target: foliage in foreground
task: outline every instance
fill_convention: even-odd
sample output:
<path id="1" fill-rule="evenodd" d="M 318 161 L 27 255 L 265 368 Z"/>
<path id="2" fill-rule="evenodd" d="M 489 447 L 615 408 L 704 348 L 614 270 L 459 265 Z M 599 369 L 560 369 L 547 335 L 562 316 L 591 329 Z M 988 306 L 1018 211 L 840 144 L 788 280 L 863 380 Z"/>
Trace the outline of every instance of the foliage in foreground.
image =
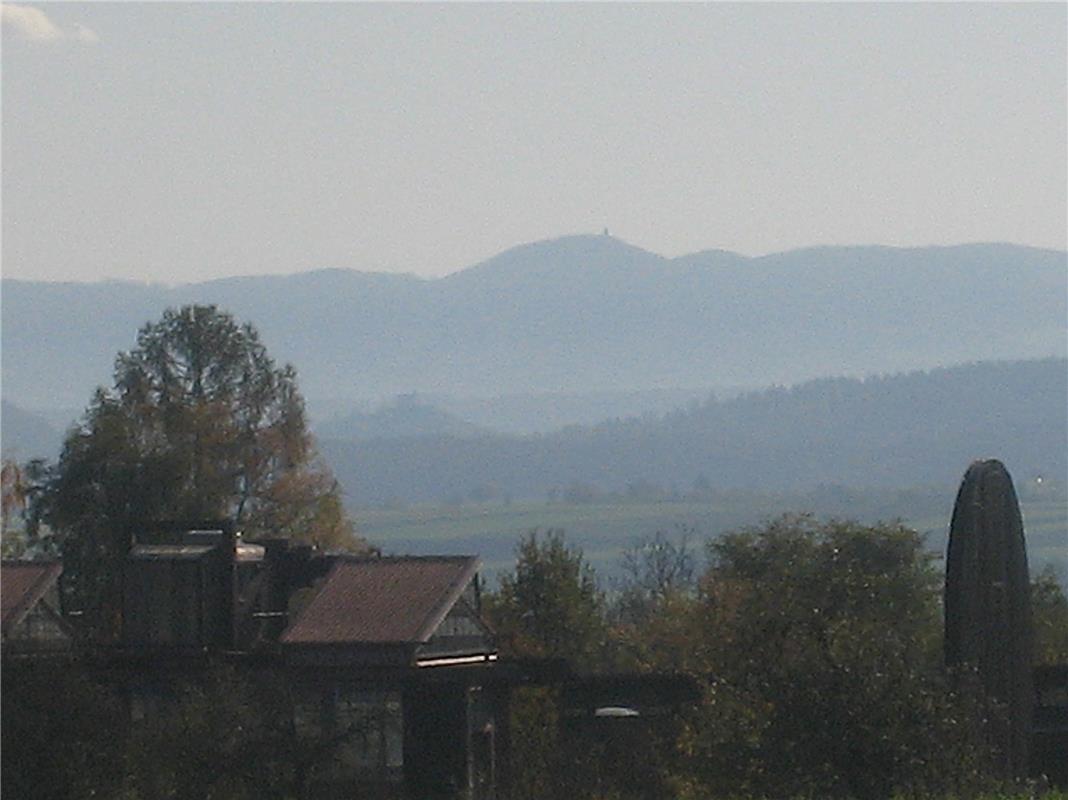
<path id="1" fill-rule="evenodd" d="M 5 663 L 3 671 L 3 709 L 0 715 L 0 773 L 5 798 L 44 800 L 65 800 L 77 797 L 114 797 L 119 795 L 126 767 L 125 754 L 126 737 L 115 721 L 123 719 L 125 710 L 117 696 L 102 684 L 66 662 L 55 661 L 17 669 Z"/>
<path id="2" fill-rule="evenodd" d="M 65 563 L 64 581 L 71 607 L 82 609 L 101 635 L 111 633 L 119 602 L 118 576 L 133 536 L 149 536 L 153 521 L 230 519 L 249 535 L 313 540 L 325 547 L 351 547 L 359 544 L 343 509 L 338 485 L 314 449 L 293 367 L 276 367 L 251 324 L 241 324 L 213 306 L 189 306 L 166 311 L 161 319 L 140 329 L 135 348 L 116 357 L 113 387 L 97 389 L 80 425 L 68 432 L 58 464 L 39 475 L 30 506 L 31 532 L 44 524 L 57 534 Z"/>
<path id="3" fill-rule="evenodd" d="M 862 526 L 844 521 L 819 524 L 807 517 L 785 517 L 760 528 L 733 534 L 710 544 L 709 562 L 696 605 L 703 659 L 711 679 L 704 706 L 691 722 L 682 747 L 695 783 L 718 794 L 742 791 L 773 796 L 805 794 L 829 797 L 877 798 L 892 791 L 935 792 L 970 789 L 985 778 L 984 747 L 976 735 L 978 710 L 948 691 L 939 668 L 940 578 L 916 533 L 897 525 Z"/>
<path id="4" fill-rule="evenodd" d="M 1031 581 L 1031 602 L 1035 640 L 1035 663 L 1048 665 L 1068 663 L 1068 598 L 1057 579 L 1057 575 L 1050 564 Z"/>
<path id="5" fill-rule="evenodd" d="M 526 761 L 517 762 L 519 797 L 826 797 L 857 798 L 973 796 L 996 785 L 982 723 L 985 710 L 978 692 L 955 692 L 941 665 L 941 574 L 917 533 L 898 524 L 820 523 L 806 516 L 790 516 L 710 542 L 704 571 L 698 576 L 685 534 L 675 542 L 661 535 L 630 552 L 625 568 L 630 579 L 607 601 L 591 590 L 590 569 L 581 552 L 558 534 L 526 536 L 518 547 L 516 569 L 502 578 L 500 591 L 488 605 L 503 641 L 519 656 L 567 655 L 629 671 L 685 671 L 704 687 L 704 699 L 683 713 L 682 727 L 654 730 L 605 774 L 590 755 L 613 745 L 603 734 L 571 739 L 566 747 L 547 734 L 546 720 L 555 713 L 551 694 L 530 694 L 513 712 L 516 741 L 528 737 Z M 1057 583 L 1042 579 L 1035 584 L 1050 595 L 1046 605 L 1059 610 Z M 659 789 L 652 795 L 647 779 L 651 771 L 658 775 Z M 594 624 L 599 608 L 605 623 Z"/>
<path id="6" fill-rule="evenodd" d="M 712 800 L 716 798 L 868 798 L 1000 800 L 1067 796 L 1030 787 L 993 795 L 977 700 L 950 692 L 940 667 L 939 574 L 914 532 L 896 525 L 869 526 L 789 516 L 710 544 L 702 572 L 685 540 L 656 539 L 633 551 L 632 581 L 606 598 L 582 555 L 559 533 L 527 536 L 518 548 L 519 564 L 485 605 L 512 655 L 571 656 L 593 669 L 684 671 L 705 688 L 701 701 L 651 728 L 596 728 L 562 721 L 559 699 L 551 689 L 521 689 L 512 701 L 514 800 L 563 798 Z M 295 736 L 287 684 L 262 674 L 251 680 L 225 668 L 207 672 L 205 680 L 174 687 L 177 714 L 125 731 L 129 709 L 103 684 L 61 662 L 24 671 L 4 668 L 3 789 L 14 798 L 112 797 L 133 800 L 153 798 L 292 799 L 314 796 L 315 766 L 331 760 L 334 742 L 301 741 Z M 1050 597 L 1039 608 L 1065 609 L 1064 596 L 1054 580 L 1040 575 L 1035 581 Z"/>
<path id="7" fill-rule="evenodd" d="M 169 677 L 150 692 L 153 707 L 131 714 L 131 700 L 108 673 L 88 663 L 58 661 L 41 664 L 8 664 L 4 671 L 2 774 L 4 797 L 16 800 L 67 800 L 86 796 L 127 800 L 299 800 L 322 795 L 316 778 L 331 766 L 346 742 L 362 731 L 354 727 L 323 737 L 302 736 L 297 730 L 293 711 L 297 700 L 292 684 L 281 674 L 265 670 L 251 676 L 224 664 L 208 664 L 197 676 Z"/>
<path id="8" fill-rule="evenodd" d="M 571 665 L 580 669 L 591 668 L 604 648 L 607 631 L 604 621 L 604 598 L 597 585 L 593 569 L 586 563 L 581 551 L 568 545 L 561 531 L 550 530 L 543 536 L 535 530 L 522 537 L 517 546 L 517 559 L 515 572 L 501 576 L 499 590 L 485 599 L 486 611 L 498 634 L 503 654 L 529 657 L 566 659 Z"/>

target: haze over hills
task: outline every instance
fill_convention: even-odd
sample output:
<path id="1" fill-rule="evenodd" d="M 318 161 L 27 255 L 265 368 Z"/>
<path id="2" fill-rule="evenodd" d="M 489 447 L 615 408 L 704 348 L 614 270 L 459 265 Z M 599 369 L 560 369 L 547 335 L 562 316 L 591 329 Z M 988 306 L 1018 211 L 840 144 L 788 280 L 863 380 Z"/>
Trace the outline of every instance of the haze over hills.
<path id="1" fill-rule="evenodd" d="M 974 459 L 996 456 L 1009 465 L 1018 480 L 1062 481 L 1068 472 L 1068 360 L 1044 360 L 980 364 L 866 379 L 820 379 L 788 389 L 775 388 L 687 408 L 658 418 L 613 420 L 594 426 L 572 427 L 545 435 L 424 436 L 353 441 L 321 440 L 321 448 L 354 505 L 406 502 L 439 503 L 492 498 L 543 499 L 551 495 L 580 500 L 606 491 L 654 498 L 685 492 L 696 486 L 723 490 L 808 491 L 828 484 L 872 490 L 935 485 L 950 497 L 963 469 Z"/>
<path id="2" fill-rule="evenodd" d="M 276 360 L 293 362 L 313 413 L 339 412 L 354 404 L 411 392 L 478 398 L 528 394 L 618 392 L 792 383 L 819 376 L 876 374 L 981 360 L 1065 356 L 1068 274 L 1065 252 L 1001 244 L 979 244 L 940 248 L 827 247 L 750 258 L 716 250 L 668 259 L 607 236 L 576 236 L 515 247 L 476 266 L 440 279 L 333 269 L 281 277 L 235 278 L 174 287 L 112 282 L 81 284 L 3 280 L 3 395 L 26 409 L 83 408 L 96 384 L 109 383 L 114 354 L 133 345 L 137 328 L 169 307 L 191 302 L 214 303 L 257 325 Z"/>
<path id="3" fill-rule="evenodd" d="M 354 441 L 376 438 L 398 438 L 434 435 L 471 436 L 486 432 L 477 426 L 412 394 L 400 396 L 393 401 L 370 412 L 353 411 L 347 414 L 333 418 L 317 426 L 315 432 L 318 437 Z"/>
<path id="4" fill-rule="evenodd" d="M 64 429 L 53 426 L 48 420 L 41 416 L 28 411 L 4 399 L 0 404 L 0 439 L 5 457 L 13 458 L 21 462 L 36 458 L 55 459 L 60 450 Z"/>

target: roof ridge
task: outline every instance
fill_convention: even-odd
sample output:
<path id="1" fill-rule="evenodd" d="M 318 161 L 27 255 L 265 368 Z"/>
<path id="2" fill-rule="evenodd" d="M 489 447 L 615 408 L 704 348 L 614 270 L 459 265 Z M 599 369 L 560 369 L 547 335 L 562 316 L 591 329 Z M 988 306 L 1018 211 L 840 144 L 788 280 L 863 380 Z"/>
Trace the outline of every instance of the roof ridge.
<path id="1" fill-rule="evenodd" d="M 476 556 L 440 556 L 375 559 L 334 559 L 322 583 L 281 635 L 280 642 L 297 644 L 334 643 L 363 643 L 418 644 L 426 641 L 455 604 L 480 567 L 482 561 Z"/>
<path id="2" fill-rule="evenodd" d="M 289 620 L 277 638 L 281 642 L 288 641 L 290 633 L 299 625 L 305 615 L 313 605 L 316 600 L 322 595 L 326 587 L 335 576 L 342 561 L 337 559 L 320 578 L 312 581 L 310 587 L 314 592 L 304 601 L 303 605 L 293 619 Z"/>
<path id="3" fill-rule="evenodd" d="M 62 572 L 62 562 L 58 560 L 39 561 L 15 560 L 13 564 L 5 560 L 2 566 L 9 569 L 28 568 L 38 569 L 39 573 L 25 590 L 20 598 L 9 607 L 6 619 L 0 619 L 4 635 L 11 629 L 19 624 L 26 615 L 46 593 Z"/>
<path id="4" fill-rule="evenodd" d="M 478 570 L 481 560 L 477 557 L 471 557 L 471 564 L 455 580 L 451 581 L 447 591 L 443 596 L 441 602 L 430 611 L 418 629 L 418 639 L 422 642 L 427 641 L 457 601 Z"/>
<path id="5" fill-rule="evenodd" d="M 385 563 L 393 563 L 413 561 L 469 561 L 478 559 L 478 555 L 449 554 L 370 556 L 343 554 L 330 554 L 328 557 L 338 563 L 357 563 L 362 564 Z"/>

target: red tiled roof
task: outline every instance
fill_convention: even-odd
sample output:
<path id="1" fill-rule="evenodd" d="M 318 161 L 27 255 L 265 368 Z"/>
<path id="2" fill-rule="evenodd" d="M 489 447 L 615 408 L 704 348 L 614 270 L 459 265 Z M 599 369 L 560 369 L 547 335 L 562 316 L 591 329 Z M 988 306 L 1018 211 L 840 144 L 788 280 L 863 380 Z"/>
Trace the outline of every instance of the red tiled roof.
<path id="1" fill-rule="evenodd" d="M 427 641 L 477 572 L 480 560 L 471 556 L 440 556 L 339 560 L 331 569 L 317 593 L 282 635 L 281 642 L 291 644 L 322 644 L 419 643 Z"/>
<path id="2" fill-rule="evenodd" d="M 0 625 L 5 636 L 22 619 L 56 582 L 62 571 L 62 566 L 59 562 L 51 561 L 32 562 L 26 561 L 4 561 L 0 567 Z"/>

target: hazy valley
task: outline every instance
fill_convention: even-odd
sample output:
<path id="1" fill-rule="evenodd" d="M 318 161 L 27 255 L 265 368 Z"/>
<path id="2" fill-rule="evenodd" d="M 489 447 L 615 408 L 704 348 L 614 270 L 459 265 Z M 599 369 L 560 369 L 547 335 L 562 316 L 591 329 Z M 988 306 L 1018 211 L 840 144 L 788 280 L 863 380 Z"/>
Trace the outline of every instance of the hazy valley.
<path id="1" fill-rule="evenodd" d="M 5 280 L 3 299 L 4 448 L 17 457 L 56 457 L 63 430 L 81 411 L 95 385 L 108 383 L 114 353 L 131 347 L 138 326 L 171 305 L 213 302 L 260 327 L 272 355 L 296 365 L 323 453 L 345 490 L 346 502 L 374 537 L 392 550 L 476 550 L 499 562 L 521 529 L 563 525 L 605 563 L 636 538 L 680 523 L 713 532 L 790 509 L 877 519 L 898 516 L 930 527 L 971 459 L 997 455 L 1029 487 L 1044 479 L 1045 525 L 1060 534 L 1068 435 L 1065 253 L 1004 245 L 972 245 L 950 248 L 816 248 L 753 259 L 714 250 L 669 260 L 603 235 L 523 245 L 441 280 L 336 270 L 290 276 L 231 279 L 171 288 L 130 283 L 50 284 Z"/>

